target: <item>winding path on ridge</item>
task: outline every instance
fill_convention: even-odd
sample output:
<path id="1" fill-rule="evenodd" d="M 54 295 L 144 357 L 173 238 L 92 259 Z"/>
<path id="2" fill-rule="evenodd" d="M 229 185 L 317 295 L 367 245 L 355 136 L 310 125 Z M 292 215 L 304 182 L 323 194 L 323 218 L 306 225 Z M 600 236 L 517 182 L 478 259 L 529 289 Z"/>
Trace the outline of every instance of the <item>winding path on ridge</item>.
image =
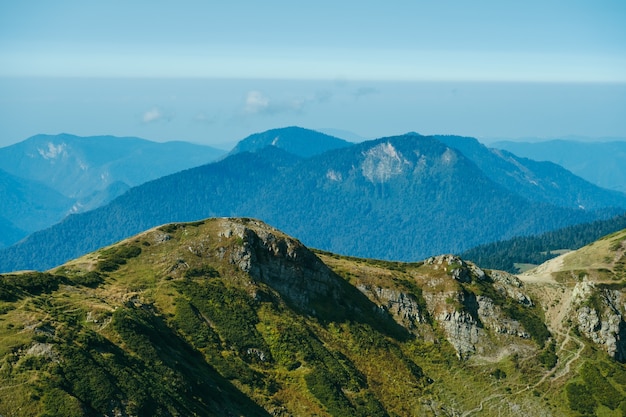
<path id="1" fill-rule="evenodd" d="M 566 320 L 572 309 L 573 289 L 555 281 L 552 274 L 562 269 L 564 254 L 545 263 L 536 268 L 518 276 L 521 281 L 530 287 L 539 286 L 544 290 L 543 297 L 540 297 L 543 304 L 549 306 L 545 312 L 547 324 L 550 330 L 559 340 L 557 355 L 560 361 L 553 368 L 549 370 L 535 383 L 517 391 L 513 394 L 518 395 L 536 388 L 544 383 L 551 377 L 553 381 L 567 375 L 570 371 L 571 365 L 579 359 L 584 349 L 585 345 L 580 339 L 571 335 L 571 328 L 565 328 Z M 467 417 L 473 414 L 482 412 L 486 403 L 510 395 L 501 393 L 494 393 L 481 400 L 478 406 L 463 413 L 461 417 Z M 566 349 L 571 340 L 577 344 L 578 348 L 575 352 Z M 565 352 L 573 355 L 562 365 L 560 359 Z M 557 296 L 559 301 L 555 303 Z"/>
<path id="2" fill-rule="evenodd" d="M 542 303 L 548 307 L 545 312 L 546 322 L 550 331 L 554 333 L 560 341 L 557 355 L 560 360 L 564 352 L 568 352 L 566 348 L 570 341 L 574 341 L 578 347 L 577 352 L 568 351 L 574 354 L 563 364 L 559 363 L 549 371 L 536 383 L 518 392 L 520 393 L 529 389 L 533 389 L 545 382 L 552 375 L 555 380 L 569 374 L 572 363 L 579 359 L 585 345 L 580 339 L 571 335 L 571 326 L 566 328 L 567 318 L 571 315 L 574 293 L 573 288 L 567 286 L 554 280 L 553 273 L 562 270 L 565 256 L 570 253 L 567 253 L 548 261 L 534 269 L 517 276 L 520 280 L 531 287 L 537 285 L 542 287 Z M 558 298 L 558 302 L 554 301 Z"/>

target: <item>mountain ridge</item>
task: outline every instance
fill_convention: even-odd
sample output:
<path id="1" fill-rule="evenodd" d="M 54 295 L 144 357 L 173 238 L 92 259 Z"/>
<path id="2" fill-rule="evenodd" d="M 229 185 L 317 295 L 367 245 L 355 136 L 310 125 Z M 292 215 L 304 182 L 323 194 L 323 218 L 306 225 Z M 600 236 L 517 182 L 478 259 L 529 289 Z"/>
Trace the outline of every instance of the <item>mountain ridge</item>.
<path id="1" fill-rule="evenodd" d="M 5 170 L 11 174 L 42 182 L 71 198 L 80 198 L 109 185 L 112 179 L 134 186 L 155 178 L 154 173 L 158 171 L 172 173 L 182 169 L 209 162 L 220 156 L 223 152 L 206 146 L 177 141 L 160 143 L 134 137 L 98 136 L 83 137 L 65 133 L 57 135 L 35 135 L 21 142 L 0 149 L 0 162 Z M 165 163 L 173 167 L 169 172 L 163 170 Z M 183 158 L 192 159 L 190 163 L 182 162 Z M 159 154 L 168 158 L 156 158 Z M 133 161 L 132 166 L 125 161 Z"/>
<path id="2" fill-rule="evenodd" d="M 626 195 L 622 192 L 606 189 L 599 192 L 596 187 L 589 181 L 573 175 L 558 163 L 535 158 L 529 159 L 523 153 L 520 157 L 515 153 L 495 148 L 489 148 L 479 142 L 474 138 L 455 136 L 438 136 L 434 136 L 445 143 L 458 149 L 471 159 L 486 173 L 489 178 L 511 190 L 523 193 L 527 197 L 536 201 L 547 202 L 566 207 L 589 209 L 598 208 L 596 201 L 612 201 L 616 206 L 623 205 L 623 200 Z M 569 200 L 563 197 L 571 192 L 575 189 L 578 195 L 575 201 Z M 511 165 L 517 166 L 517 170 L 511 170 Z"/>
<path id="3" fill-rule="evenodd" d="M 0 194 L 3 200 L 0 210 L 0 215 L 21 231 L 6 243 L 13 243 L 26 235 L 26 234 L 60 221 L 72 207 L 73 201 L 50 187 L 38 181 L 26 179 L 14 175 L 0 168 Z M 10 232 L 6 229 L 0 229 L 5 236 Z"/>
<path id="4" fill-rule="evenodd" d="M 34 234 L 25 241 L 2 252 L 0 270 L 44 269 L 147 228 L 170 221 L 193 221 L 209 216 L 243 216 L 261 218 L 302 239 L 309 246 L 352 255 L 390 259 L 413 260 L 444 252 L 459 252 L 486 241 L 545 231 L 610 215 L 609 209 L 604 213 L 556 207 L 545 202 L 533 202 L 490 180 L 473 161 L 457 150 L 432 137 L 410 134 L 359 143 L 306 158 L 300 158 L 274 146 L 266 147 L 254 153 L 241 152 L 215 163 L 177 173 L 135 188 L 105 207 L 90 213 L 72 216 L 47 231 Z M 579 196 L 569 194 L 571 207 Z M 48 264 L 31 263 L 45 258 Z M 507 213 L 517 213 L 513 218 Z"/>
<path id="5" fill-rule="evenodd" d="M 6 245 L 12 244 L 28 234 L 48 227 L 60 221 L 68 214 L 87 211 L 105 204 L 134 186 L 158 177 L 187 168 L 209 162 L 226 153 L 209 147 L 182 142 L 158 143 L 139 138 L 106 136 L 82 137 L 68 134 L 32 136 L 21 142 L 0 149 L 0 158 L 2 193 L 6 200 L 13 199 L 11 204 L 5 203 L 0 214 L 25 232 L 17 234 L 8 229 L 0 229 L 0 233 L 5 235 Z M 6 175 L 14 177 L 9 183 Z M 28 192 L 22 191 L 27 186 Z"/>
<path id="6" fill-rule="evenodd" d="M 618 140 L 584 141 L 571 139 L 558 139 L 534 143 L 530 142 L 506 141 L 493 142 L 490 146 L 508 150 L 520 156 L 531 158 L 538 161 L 545 160 L 554 162 L 562 166 L 588 181 L 608 189 L 626 192 L 626 170 L 623 162 L 626 158 L 626 141 Z"/>

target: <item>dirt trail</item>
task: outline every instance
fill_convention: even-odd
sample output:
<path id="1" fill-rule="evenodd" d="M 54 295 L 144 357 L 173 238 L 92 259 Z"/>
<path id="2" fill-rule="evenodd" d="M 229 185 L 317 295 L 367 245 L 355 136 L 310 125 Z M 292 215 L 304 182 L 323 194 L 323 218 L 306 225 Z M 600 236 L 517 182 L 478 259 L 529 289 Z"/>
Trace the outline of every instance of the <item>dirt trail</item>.
<path id="1" fill-rule="evenodd" d="M 571 334 L 571 323 L 568 323 L 568 319 L 571 315 L 574 308 L 573 303 L 574 287 L 555 281 L 553 273 L 563 270 L 564 258 L 573 252 L 569 252 L 546 262 L 542 265 L 517 276 L 521 281 L 525 283 L 544 308 L 546 323 L 549 329 L 559 341 L 557 352 L 559 363 L 542 377 L 532 388 L 539 386 L 551 377 L 555 380 L 568 374 L 573 363 L 579 359 L 585 345 L 581 340 Z M 578 346 L 575 352 L 566 349 L 571 340 Z M 561 361 L 571 354 L 565 363 Z"/>
<path id="2" fill-rule="evenodd" d="M 518 278 L 524 282 L 536 282 L 555 283 L 552 273 L 560 271 L 563 267 L 564 259 L 569 253 L 566 253 L 550 260 L 530 270 L 518 275 Z"/>
<path id="3" fill-rule="evenodd" d="M 472 414 L 482 412 L 484 408 L 484 404 L 494 399 L 503 397 L 506 395 L 504 394 L 493 394 L 481 400 L 479 406 L 473 409 L 467 411 L 462 414 L 462 417 L 466 417 L 471 415 Z"/>
<path id="4" fill-rule="evenodd" d="M 535 383 L 517 391 L 516 395 L 536 388 L 548 381 L 553 381 L 569 374 L 572 364 L 579 359 L 585 346 L 581 340 L 571 334 L 571 326 L 566 319 L 572 314 L 573 287 L 557 282 L 552 274 L 563 269 L 564 259 L 568 254 L 564 254 L 518 276 L 540 305 L 544 306 L 544 310 L 547 326 L 558 342 L 557 353 L 559 360 L 556 366 L 547 372 Z M 502 400 L 503 394 L 492 394 L 481 401 L 478 407 L 464 413 L 463 417 L 482 412 L 486 403 L 495 400 Z M 578 347 L 575 351 L 567 349 L 571 341 L 575 342 Z"/>
<path id="5" fill-rule="evenodd" d="M 573 287 L 559 283 L 554 278 L 553 274 L 563 269 L 564 259 L 570 252 L 552 259 L 537 267 L 517 276 L 527 287 L 544 307 L 545 318 L 549 329 L 558 335 L 566 338 L 570 331 L 563 326 L 571 312 L 572 306 Z"/>

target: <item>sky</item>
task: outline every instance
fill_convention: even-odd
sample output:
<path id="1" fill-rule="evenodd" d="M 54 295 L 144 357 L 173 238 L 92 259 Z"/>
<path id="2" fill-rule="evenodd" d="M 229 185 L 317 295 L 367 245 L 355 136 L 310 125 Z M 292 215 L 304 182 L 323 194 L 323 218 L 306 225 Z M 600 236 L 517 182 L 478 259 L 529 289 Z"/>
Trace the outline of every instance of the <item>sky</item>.
<path id="1" fill-rule="evenodd" d="M 63 1 L 26 0 L 0 2 L 0 146 L 6 146 L 38 133 L 56 134 L 137 136 L 157 141 L 182 140 L 227 148 L 250 133 L 283 126 L 296 125 L 316 129 L 326 129 L 351 138 L 371 138 L 414 131 L 425 134 L 461 134 L 487 140 L 510 138 L 584 136 L 592 138 L 626 137 L 626 0 L 463 1 L 459 0 L 304 2 L 269 0 L 263 1 Z"/>

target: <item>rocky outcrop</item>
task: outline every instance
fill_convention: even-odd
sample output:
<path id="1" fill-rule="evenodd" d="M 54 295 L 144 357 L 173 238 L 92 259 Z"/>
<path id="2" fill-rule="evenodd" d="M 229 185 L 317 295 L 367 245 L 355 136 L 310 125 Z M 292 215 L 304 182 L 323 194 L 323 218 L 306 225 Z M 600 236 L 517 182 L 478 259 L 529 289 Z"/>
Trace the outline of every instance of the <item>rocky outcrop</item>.
<path id="1" fill-rule="evenodd" d="M 522 290 L 523 284 L 517 277 L 509 273 L 502 271 L 492 270 L 490 276 L 493 281 L 494 288 L 503 295 L 507 296 L 515 300 L 519 303 L 526 306 L 533 306 L 533 302 Z"/>
<path id="2" fill-rule="evenodd" d="M 395 289 L 388 288 L 372 287 L 368 285 L 358 284 L 357 289 L 377 303 L 379 307 L 390 313 L 396 322 L 405 327 L 410 331 L 415 332 L 420 324 L 424 324 L 428 322 L 428 313 L 420 304 L 415 295 Z"/>
<path id="3" fill-rule="evenodd" d="M 188 252 L 200 257 L 215 257 L 232 265 L 255 281 L 265 283 L 291 304 L 307 314 L 335 319 L 350 311 L 350 316 L 365 320 L 375 310 L 377 317 L 391 318 L 404 329 L 416 336 L 431 341 L 442 336 L 454 347 L 460 359 L 466 359 L 475 354 L 490 355 L 499 349 L 493 342 L 497 340 L 502 345 L 514 339 L 529 339 L 529 334 L 520 323 L 507 315 L 502 307 L 503 298 L 509 298 L 524 306 L 532 306 L 532 301 L 523 291 L 522 283 L 515 276 L 499 272 L 485 272 L 474 264 L 453 255 L 443 255 L 429 258 L 424 263 L 424 277 L 414 276 L 416 286 L 402 284 L 402 280 L 387 279 L 378 281 L 365 275 L 352 286 L 334 272 L 300 242 L 261 222 L 249 219 L 218 219 L 217 245 L 214 237 L 186 243 Z M 254 298 L 273 299 L 270 293 L 259 295 L 258 291 Z"/>
<path id="4" fill-rule="evenodd" d="M 447 339 L 457 352 L 457 356 L 461 359 L 466 359 L 477 350 L 477 345 L 484 335 L 484 330 L 479 327 L 479 323 L 472 315 L 465 311 L 444 311 L 437 316 L 436 319 L 446 335 Z"/>
<path id="5" fill-rule="evenodd" d="M 357 288 L 380 307 L 390 313 L 397 322 L 419 337 L 432 338 L 439 331 L 456 351 L 459 359 L 467 359 L 475 354 L 488 355 L 498 349 L 493 342 L 500 338 L 504 344 L 507 338 L 529 339 L 530 335 L 519 322 L 508 316 L 500 306 L 503 298 L 511 298 L 520 304 L 529 307 L 533 305 L 532 301 L 523 291 L 522 283 L 514 276 L 506 273 L 496 272 L 487 273 L 472 263 L 465 261 L 456 255 L 442 255 L 429 258 L 424 261 L 424 266 L 436 273 L 424 271 L 424 277 L 415 276 L 417 284 L 422 278 L 421 293 L 416 295 L 397 287 L 385 288 L 369 284 L 358 284 Z M 483 289 L 491 285 L 500 296 L 496 301 L 488 296 L 472 292 L 473 283 Z"/>
<path id="6" fill-rule="evenodd" d="M 619 291 L 606 288 L 599 288 L 592 282 L 577 283 L 573 291 L 573 301 L 576 309 L 574 316 L 580 333 L 602 348 L 611 356 L 621 362 L 626 362 L 626 323 L 625 319 L 626 301 L 623 294 Z"/>
<path id="7" fill-rule="evenodd" d="M 530 335 L 518 321 L 509 318 L 503 314 L 501 308 L 495 304 L 493 300 L 487 297 L 479 296 L 477 297 L 478 307 L 478 315 L 485 328 L 489 329 L 498 334 L 509 335 L 519 337 L 525 339 L 529 339 Z"/>
<path id="8" fill-rule="evenodd" d="M 291 302 L 303 309 L 310 311 L 312 301 L 323 299 L 336 299 L 341 296 L 340 281 L 329 268 L 301 243 L 260 222 L 251 219 L 245 222 L 222 219 L 220 236 L 227 238 L 235 237 L 238 243 L 231 249 L 229 262 L 248 274 L 254 279 L 268 284 Z"/>
<path id="9" fill-rule="evenodd" d="M 444 332 L 447 339 L 455 349 L 460 359 L 467 359 L 473 354 L 488 354 L 495 348 L 489 335 L 500 335 L 504 337 L 514 337 L 524 339 L 529 339 L 530 335 L 519 322 L 507 316 L 495 302 L 489 297 L 458 293 L 462 308 L 455 310 L 444 310 L 436 316 L 437 321 Z"/>
<path id="10" fill-rule="evenodd" d="M 485 272 L 474 264 L 465 261 L 457 256 L 448 254 L 428 258 L 424 263 L 428 265 L 432 265 L 435 270 L 443 268 L 446 272 L 450 272 L 452 278 L 458 281 L 467 283 L 473 281 L 471 279 L 484 280 L 486 276 Z"/>

